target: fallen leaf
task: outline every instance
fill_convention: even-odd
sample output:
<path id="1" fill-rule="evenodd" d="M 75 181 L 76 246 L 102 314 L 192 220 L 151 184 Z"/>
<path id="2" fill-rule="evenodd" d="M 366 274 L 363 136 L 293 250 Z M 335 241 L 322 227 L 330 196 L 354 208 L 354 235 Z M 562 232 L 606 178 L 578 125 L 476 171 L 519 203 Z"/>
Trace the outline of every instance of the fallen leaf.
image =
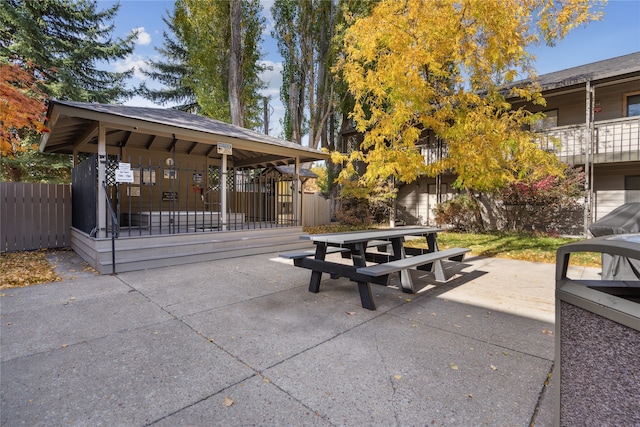
<path id="1" fill-rule="evenodd" d="M 68 344 L 63 344 L 62 343 L 61 348 L 67 348 L 68 346 Z"/>
<path id="2" fill-rule="evenodd" d="M 48 262 L 44 252 L 39 251 L 24 251 L 22 252 L 16 252 L 0 254 L 0 289 L 6 289 L 14 287 L 20 287 L 49 282 L 61 281 L 61 279 L 54 271 L 55 266 Z"/>
<path id="3" fill-rule="evenodd" d="M 454 363 L 450 363 L 450 368 L 453 370 L 457 370 L 459 369 L 457 365 Z"/>
<path id="4" fill-rule="evenodd" d="M 550 330 L 544 329 L 542 332 L 543 334 L 552 335 L 554 334 L 554 332 Z"/>
<path id="5" fill-rule="evenodd" d="M 354 311 L 347 311 L 346 314 L 351 315 L 355 315 L 358 313 Z"/>
<path id="6" fill-rule="evenodd" d="M 395 377 L 394 378 L 397 380 L 398 380 L 402 379 L 402 375 L 397 374 L 393 376 Z"/>
<path id="7" fill-rule="evenodd" d="M 413 301 L 409 298 L 408 298 L 404 301 L 408 302 L 412 302 Z"/>
<path id="8" fill-rule="evenodd" d="M 225 407 L 229 407 L 233 405 L 234 403 L 234 402 L 230 397 L 226 397 L 223 402 L 223 404 Z"/>
<path id="9" fill-rule="evenodd" d="M 493 365 L 490 365 L 490 368 L 494 371 L 498 370 L 497 369 L 497 367 Z"/>

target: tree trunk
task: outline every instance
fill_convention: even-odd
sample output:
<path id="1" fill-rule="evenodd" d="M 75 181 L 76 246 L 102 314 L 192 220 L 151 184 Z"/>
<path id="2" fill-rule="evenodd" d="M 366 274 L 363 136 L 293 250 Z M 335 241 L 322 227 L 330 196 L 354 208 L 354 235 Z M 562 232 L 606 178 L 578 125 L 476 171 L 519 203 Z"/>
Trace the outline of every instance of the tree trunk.
<path id="1" fill-rule="evenodd" d="M 230 110 L 230 115 L 232 124 L 244 127 L 244 118 L 241 101 L 242 83 L 242 30 L 241 26 L 242 10 L 241 0 L 230 0 L 230 21 L 231 33 L 229 63 L 229 73 L 228 86 Z"/>
<path id="2" fill-rule="evenodd" d="M 474 205 L 474 220 L 476 224 L 476 229 L 480 231 L 484 231 L 484 221 L 482 215 L 481 205 L 478 199 L 474 194 L 475 193 L 468 188 L 467 187 L 466 192 L 469 199 L 473 201 Z"/>

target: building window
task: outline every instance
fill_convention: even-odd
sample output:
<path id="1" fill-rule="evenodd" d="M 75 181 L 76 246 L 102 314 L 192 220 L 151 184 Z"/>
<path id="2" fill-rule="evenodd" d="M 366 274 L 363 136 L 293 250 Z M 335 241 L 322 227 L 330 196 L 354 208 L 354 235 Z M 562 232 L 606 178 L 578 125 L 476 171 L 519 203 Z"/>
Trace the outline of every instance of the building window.
<path id="1" fill-rule="evenodd" d="M 640 116 L 640 93 L 635 93 L 631 94 L 625 94 L 624 101 L 625 116 L 628 117 L 636 116 Z"/>
<path id="2" fill-rule="evenodd" d="M 558 126 L 558 109 L 543 111 L 546 117 L 537 121 L 531 125 L 531 132 L 540 132 Z"/>

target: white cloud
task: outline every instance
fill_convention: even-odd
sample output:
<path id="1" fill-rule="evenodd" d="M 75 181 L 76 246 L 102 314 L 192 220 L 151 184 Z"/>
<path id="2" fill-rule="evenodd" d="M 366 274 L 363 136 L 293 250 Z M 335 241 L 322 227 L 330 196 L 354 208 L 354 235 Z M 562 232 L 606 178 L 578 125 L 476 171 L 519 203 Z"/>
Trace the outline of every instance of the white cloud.
<path id="1" fill-rule="evenodd" d="M 124 102 L 124 105 L 129 106 L 145 107 L 156 108 L 170 108 L 170 106 L 164 106 L 158 105 L 147 99 L 139 96 L 135 96 L 131 98 L 130 98 Z"/>
<path id="2" fill-rule="evenodd" d="M 133 28 L 133 33 L 137 31 L 137 35 L 136 44 L 141 45 L 147 45 L 151 44 L 152 39 L 150 33 L 146 32 L 144 27 L 138 27 L 134 29 Z"/>
<path id="3" fill-rule="evenodd" d="M 128 70 L 134 67 L 134 77 L 138 79 L 143 80 L 148 79 L 141 71 L 141 69 L 149 68 L 145 59 L 139 55 L 129 55 L 124 60 L 113 62 L 113 67 L 115 72 L 123 72 Z"/>
<path id="4" fill-rule="evenodd" d="M 273 18 L 271 13 L 271 9 L 274 3 L 274 0 L 261 0 L 262 11 L 262 15 L 266 18 L 265 26 L 264 35 L 269 36 L 271 31 L 274 29 L 274 23 Z"/>
<path id="5" fill-rule="evenodd" d="M 283 67 L 282 62 L 275 62 L 267 60 L 261 62 L 262 64 L 270 69 L 261 73 L 259 77 L 267 85 L 266 89 L 263 89 L 262 94 L 276 99 L 279 97 L 280 89 L 282 82 L 282 73 Z"/>

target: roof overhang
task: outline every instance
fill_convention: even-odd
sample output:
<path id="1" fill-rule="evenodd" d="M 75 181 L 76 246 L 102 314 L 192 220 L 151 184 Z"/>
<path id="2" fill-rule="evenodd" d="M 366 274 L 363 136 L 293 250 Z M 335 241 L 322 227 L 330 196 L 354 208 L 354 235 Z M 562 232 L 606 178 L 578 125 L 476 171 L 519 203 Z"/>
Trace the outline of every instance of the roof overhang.
<path id="1" fill-rule="evenodd" d="M 302 163 L 326 160 L 331 156 L 327 153 L 226 123 L 176 110 L 155 108 L 59 101 L 50 102 L 47 114 L 47 125 L 50 131 L 44 134 L 40 146 L 41 152 L 67 154 L 78 152 L 96 153 L 98 148 L 98 136 L 100 127 L 105 128 L 105 145 L 108 153 L 120 153 L 122 148 L 139 149 L 154 152 L 196 155 L 211 158 L 220 158 L 216 148 L 219 143 L 231 144 L 233 148 L 230 158 L 234 167 L 258 167 L 275 166 L 291 164 L 296 159 Z"/>
<path id="2" fill-rule="evenodd" d="M 547 97 L 585 90 L 587 82 L 593 87 L 636 81 L 640 79 L 640 52 L 636 52 L 631 54 L 583 65 L 538 76 L 537 81 L 542 90 L 543 96 Z M 529 79 L 511 84 L 507 89 L 516 86 L 522 86 L 530 83 Z"/>

